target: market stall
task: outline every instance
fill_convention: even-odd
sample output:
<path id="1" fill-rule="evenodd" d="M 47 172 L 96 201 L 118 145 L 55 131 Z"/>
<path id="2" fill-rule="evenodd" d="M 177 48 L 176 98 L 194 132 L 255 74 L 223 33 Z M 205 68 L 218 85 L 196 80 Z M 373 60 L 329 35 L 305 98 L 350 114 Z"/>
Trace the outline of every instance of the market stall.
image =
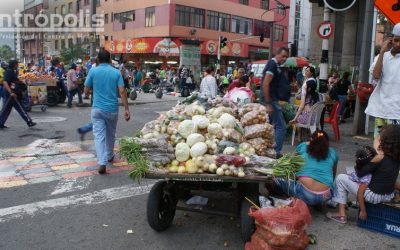
<path id="1" fill-rule="evenodd" d="M 177 209 L 189 211 L 195 211 L 240 217 L 241 227 L 241 234 L 244 241 L 248 241 L 255 229 L 254 220 L 248 215 L 250 206 L 258 204 L 260 191 L 267 195 L 265 183 L 272 180 L 272 176 L 292 177 L 297 169 L 304 161 L 292 153 L 276 161 L 275 159 L 273 126 L 269 122 L 265 106 L 240 100 L 233 102 L 219 97 L 213 100 L 209 100 L 202 97 L 198 93 L 194 93 L 169 111 L 160 115 L 157 119 L 146 124 L 137 137 L 123 138 L 120 142 L 120 153 L 134 167 L 129 176 L 136 181 L 143 177 L 150 179 L 163 179 L 154 185 L 149 195 L 147 207 L 147 217 L 149 225 L 156 231 L 166 230 L 171 224 Z M 204 206 L 187 206 L 187 200 L 195 195 L 199 197 L 197 203 L 202 204 L 202 197 L 209 192 L 225 192 L 234 202 L 236 206 L 230 207 L 228 212 L 214 209 Z"/>

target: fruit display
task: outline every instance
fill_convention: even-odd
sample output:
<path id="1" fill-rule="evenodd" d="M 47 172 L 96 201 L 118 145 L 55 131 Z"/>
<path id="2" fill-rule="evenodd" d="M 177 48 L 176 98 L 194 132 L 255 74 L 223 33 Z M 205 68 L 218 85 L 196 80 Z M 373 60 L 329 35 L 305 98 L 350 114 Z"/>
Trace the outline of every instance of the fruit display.
<path id="1" fill-rule="evenodd" d="M 213 100 L 204 99 L 199 93 L 195 93 L 190 96 L 167 112 L 163 113 L 156 119 L 144 125 L 137 138 L 122 138 L 120 154 L 127 159 L 129 163 L 135 166 L 130 175 L 133 179 L 138 179 L 149 170 L 168 173 L 187 174 L 215 174 L 223 176 L 243 177 L 254 172 L 246 171 L 251 164 L 250 156 L 255 155 L 274 157 L 273 142 L 273 127 L 269 124 L 264 106 L 257 104 L 248 104 L 241 106 L 218 97 Z M 253 112 L 252 116 L 244 114 Z"/>

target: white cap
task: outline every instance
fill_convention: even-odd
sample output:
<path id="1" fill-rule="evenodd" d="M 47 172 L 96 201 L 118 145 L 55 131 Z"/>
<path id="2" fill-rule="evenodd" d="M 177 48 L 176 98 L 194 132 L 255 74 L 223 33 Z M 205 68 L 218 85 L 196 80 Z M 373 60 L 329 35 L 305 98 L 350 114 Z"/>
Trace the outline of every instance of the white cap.
<path id="1" fill-rule="evenodd" d="M 400 37 L 400 23 L 397 23 L 394 27 L 392 33 L 395 37 L 396 36 Z"/>

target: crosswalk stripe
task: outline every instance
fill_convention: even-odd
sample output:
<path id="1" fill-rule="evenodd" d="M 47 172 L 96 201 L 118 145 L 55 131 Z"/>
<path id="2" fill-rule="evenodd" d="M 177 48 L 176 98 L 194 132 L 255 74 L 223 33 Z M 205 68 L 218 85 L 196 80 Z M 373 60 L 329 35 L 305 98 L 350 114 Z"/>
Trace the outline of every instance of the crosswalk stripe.
<path id="1" fill-rule="evenodd" d="M 15 219 L 21 218 L 25 216 L 34 216 L 37 214 L 47 214 L 58 209 L 62 209 L 86 205 L 98 204 L 145 194 L 149 192 L 153 184 L 150 184 L 142 186 L 138 186 L 131 184 L 123 186 L 105 189 L 90 193 L 75 195 L 42 201 L 21 205 L 0 209 L 0 223 L 9 221 Z"/>
<path id="2" fill-rule="evenodd" d="M 85 189 L 89 186 L 93 179 L 93 176 L 87 176 L 87 177 L 64 179 L 59 182 L 54 190 L 51 194 L 52 195 L 56 195 L 64 193 L 72 192 Z"/>

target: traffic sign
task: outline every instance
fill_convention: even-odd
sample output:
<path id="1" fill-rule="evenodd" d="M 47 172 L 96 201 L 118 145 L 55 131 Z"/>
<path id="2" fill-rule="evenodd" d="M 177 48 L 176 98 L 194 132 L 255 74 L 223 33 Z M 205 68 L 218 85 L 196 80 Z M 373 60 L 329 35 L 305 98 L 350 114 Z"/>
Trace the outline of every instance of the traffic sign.
<path id="1" fill-rule="evenodd" d="M 400 0 L 375 0 L 375 7 L 381 11 L 382 13 L 386 17 L 394 24 L 400 23 Z"/>
<path id="2" fill-rule="evenodd" d="M 323 39 L 328 39 L 332 36 L 334 29 L 333 30 L 333 25 L 332 23 L 328 21 L 324 21 L 318 26 L 317 31 L 318 36 L 322 38 Z"/>
<path id="3" fill-rule="evenodd" d="M 335 0 L 324 0 L 324 3 L 331 9 L 335 11 L 343 11 L 347 10 L 353 6 L 355 4 L 356 0 L 339 0 L 341 1 Z"/>

